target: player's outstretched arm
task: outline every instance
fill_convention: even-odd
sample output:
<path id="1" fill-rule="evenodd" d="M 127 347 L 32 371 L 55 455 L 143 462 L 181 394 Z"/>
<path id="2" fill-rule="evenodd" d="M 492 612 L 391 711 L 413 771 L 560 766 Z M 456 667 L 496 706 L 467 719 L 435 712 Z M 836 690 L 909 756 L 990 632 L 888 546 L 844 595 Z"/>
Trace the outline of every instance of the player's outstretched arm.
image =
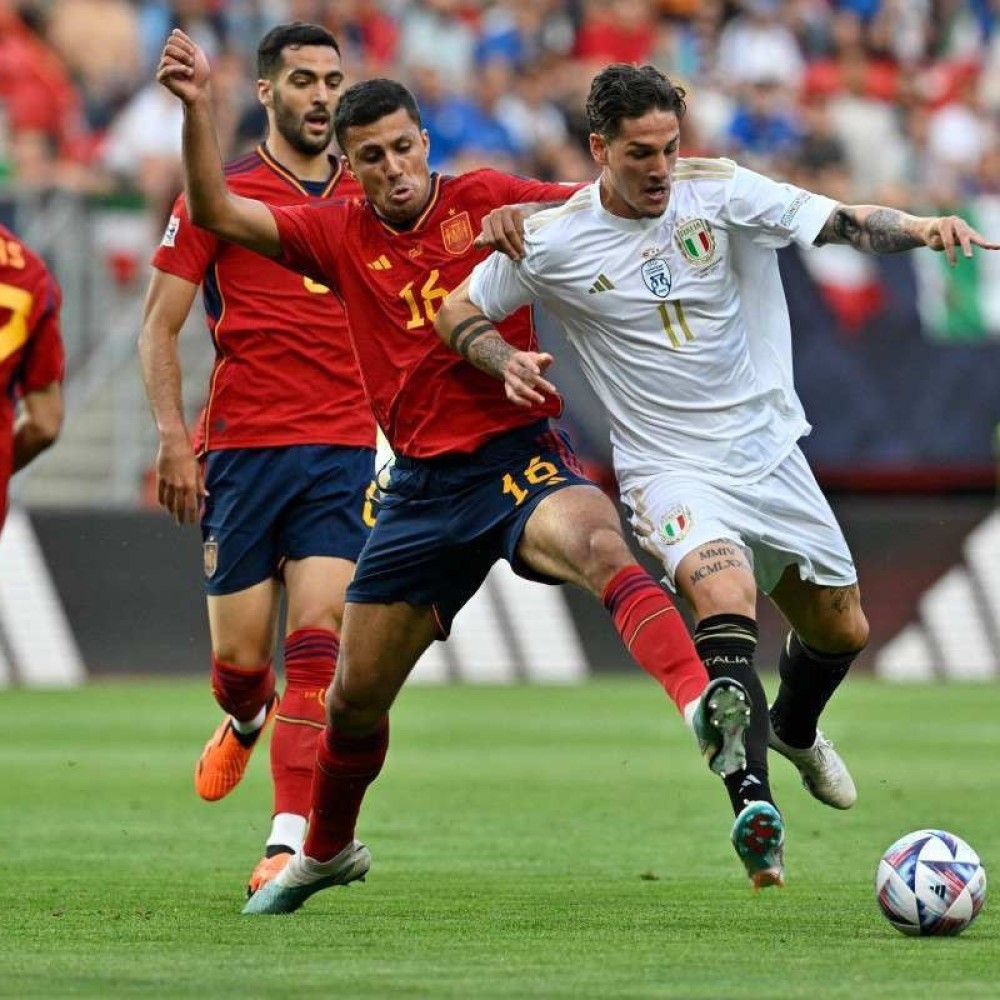
<path id="1" fill-rule="evenodd" d="M 202 472 L 189 436 L 183 412 L 181 367 L 177 347 L 177 340 L 193 302 L 198 285 L 154 268 L 146 298 L 143 323 L 138 345 L 145 392 L 155 421 L 159 441 L 156 464 L 158 503 L 180 524 L 197 522 L 202 499 L 206 494 Z"/>
<path id="2" fill-rule="evenodd" d="M 504 382 L 506 397 L 517 405 L 528 407 L 543 404 L 546 395 L 558 395 L 555 386 L 543 377 L 553 360 L 552 354 L 521 351 L 504 339 L 494 325 L 469 298 L 470 277 L 445 298 L 435 320 L 435 328 L 443 341 L 482 371 Z"/>
<path id="3" fill-rule="evenodd" d="M 914 216 L 893 208 L 871 205 L 841 205 L 834 209 L 815 241 L 816 245 L 831 243 L 848 244 L 863 252 L 882 254 L 895 253 L 925 246 L 936 251 L 943 251 L 952 266 L 957 262 L 957 248 L 967 259 L 973 255 L 973 246 L 993 250 L 1000 249 L 1000 243 L 990 242 L 960 217 L 955 215 L 931 217 Z"/>
<path id="4" fill-rule="evenodd" d="M 166 41 L 157 70 L 156 79 L 184 104 L 183 151 L 186 196 L 191 220 L 197 225 L 228 241 L 236 243 L 275 259 L 281 251 L 277 227 L 268 208 L 261 202 L 235 195 L 227 189 L 211 106 L 210 68 L 204 52 L 182 31 L 174 29 Z"/>

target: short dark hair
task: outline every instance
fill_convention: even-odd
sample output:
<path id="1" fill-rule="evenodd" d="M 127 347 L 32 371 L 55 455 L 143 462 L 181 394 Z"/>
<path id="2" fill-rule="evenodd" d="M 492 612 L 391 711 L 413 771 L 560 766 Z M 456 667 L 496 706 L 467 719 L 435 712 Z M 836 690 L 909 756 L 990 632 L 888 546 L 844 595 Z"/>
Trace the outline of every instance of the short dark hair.
<path id="1" fill-rule="evenodd" d="M 420 128 L 423 124 L 416 99 L 410 90 L 397 81 L 384 78 L 375 78 L 352 85 L 341 96 L 334 118 L 334 131 L 341 150 L 345 148 L 344 141 L 348 128 L 368 125 L 401 109 L 405 110 L 412 121 Z"/>
<path id="2" fill-rule="evenodd" d="M 282 51 L 288 47 L 298 48 L 304 46 L 327 46 L 333 48 L 339 57 L 341 53 L 339 45 L 332 33 L 320 25 L 304 22 L 291 22 L 278 25 L 268 31 L 260 41 L 257 51 L 257 67 L 258 79 L 271 79 L 280 68 L 283 62 Z"/>
<path id="3" fill-rule="evenodd" d="M 618 63 L 605 67 L 593 79 L 586 105 L 586 111 L 590 130 L 609 140 L 616 138 L 620 131 L 623 119 L 640 117 L 653 109 L 673 112 L 680 121 L 686 112 L 685 90 L 672 82 L 652 65 L 639 66 Z"/>

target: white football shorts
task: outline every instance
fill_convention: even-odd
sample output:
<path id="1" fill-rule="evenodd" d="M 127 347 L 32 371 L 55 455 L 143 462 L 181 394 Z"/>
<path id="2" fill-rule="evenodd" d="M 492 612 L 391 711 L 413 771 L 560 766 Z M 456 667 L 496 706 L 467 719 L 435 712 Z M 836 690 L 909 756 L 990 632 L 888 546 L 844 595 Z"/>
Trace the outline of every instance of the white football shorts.
<path id="1" fill-rule="evenodd" d="M 796 447 L 772 472 L 756 483 L 734 483 L 717 476 L 700 476 L 689 471 L 664 473 L 632 480 L 623 486 L 622 500 L 629 509 L 632 527 L 639 544 L 662 563 L 666 573 L 665 582 L 675 590 L 675 572 L 680 561 L 695 548 L 717 539 L 729 539 L 742 547 L 750 560 L 758 587 L 770 594 L 788 565 L 797 565 L 801 579 L 823 586 L 848 586 L 857 582 L 857 574 L 846 540 L 800 449 Z"/>

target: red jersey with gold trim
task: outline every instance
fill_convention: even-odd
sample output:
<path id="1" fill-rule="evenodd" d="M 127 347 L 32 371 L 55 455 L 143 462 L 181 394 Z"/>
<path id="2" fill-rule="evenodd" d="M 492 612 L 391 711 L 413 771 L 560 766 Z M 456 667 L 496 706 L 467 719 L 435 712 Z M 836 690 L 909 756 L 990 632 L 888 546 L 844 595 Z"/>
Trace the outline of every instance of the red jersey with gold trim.
<path id="1" fill-rule="evenodd" d="M 24 394 L 41 390 L 64 377 L 64 351 L 59 328 L 60 288 L 42 260 L 7 229 L 0 224 L 0 525 L 7 508 L 7 488 L 12 471 L 13 453 L 13 431 L 16 401 Z"/>
<path id="2" fill-rule="evenodd" d="M 330 204 L 271 208 L 280 234 L 283 264 L 332 286 L 346 304 L 353 343 L 371 407 L 394 452 L 416 458 L 470 452 L 495 435 L 558 413 L 560 399 L 534 409 L 519 408 L 506 399 L 503 383 L 478 370 L 442 342 L 432 326 L 440 303 L 490 251 L 473 246 L 484 216 L 497 207 L 513 203 L 565 201 L 580 186 L 540 182 L 485 169 L 454 177 L 432 176 L 430 201 L 419 217 L 405 230 L 390 226 L 363 200 Z M 529 309 L 522 309 L 500 324 L 505 339 L 524 350 L 538 349 Z"/>
<path id="3" fill-rule="evenodd" d="M 363 392 L 342 305 L 327 287 L 237 245 L 224 241 L 191 224 L 183 196 L 177 198 L 165 234 L 151 262 L 156 268 L 202 286 L 207 324 L 217 350 L 207 400 L 198 422 L 194 444 L 199 452 L 236 448 L 322 444 L 375 447 L 375 423 Z M 227 184 L 234 193 L 277 205 L 295 205 L 319 200 L 359 196 L 360 187 L 331 157 L 332 177 L 321 185 L 299 181 L 262 146 L 226 165 Z"/>

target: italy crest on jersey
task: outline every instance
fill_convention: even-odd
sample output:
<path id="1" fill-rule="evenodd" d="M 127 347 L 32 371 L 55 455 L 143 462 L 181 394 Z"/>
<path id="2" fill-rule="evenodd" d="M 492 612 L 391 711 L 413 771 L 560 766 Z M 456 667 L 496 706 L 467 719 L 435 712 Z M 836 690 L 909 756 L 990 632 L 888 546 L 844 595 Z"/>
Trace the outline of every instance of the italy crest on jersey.
<path id="1" fill-rule="evenodd" d="M 679 250 L 686 260 L 693 265 L 700 267 L 706 266 L 714 262 L 716 251 L 716 241 L 710 225 L 705 219 L 692 219 L 681 224 L 676 230 L 675 239 Z"/>
<path id="2" fill-rule="evenodd" d="M 681 541 L 689 531 L 692 520 L 690 512 L 686 505 L 680 504 L 673 507 L 667 512 L 661 524 L 660 531 L 665 543 L 671 545 Z"/>
<path id="3" fill-rule="evenodd" d="M 468 212 L 462 212 L 442 222 L 440 227 L 444 248 L 450 254 L 458 256 L 463 254 L 469 249 L 473 242 L 474 236 L 470 219 Z"/>
<path id="4" fill-rule="evenodd" d="M 643 262 L 640 269 L 643 280 L 647 288 L 655 295 L 660 298 L 667 298 L 672 286 L 672 277 L 668 266 L 665 260 L 659 257 L 655 257 Z"/>

